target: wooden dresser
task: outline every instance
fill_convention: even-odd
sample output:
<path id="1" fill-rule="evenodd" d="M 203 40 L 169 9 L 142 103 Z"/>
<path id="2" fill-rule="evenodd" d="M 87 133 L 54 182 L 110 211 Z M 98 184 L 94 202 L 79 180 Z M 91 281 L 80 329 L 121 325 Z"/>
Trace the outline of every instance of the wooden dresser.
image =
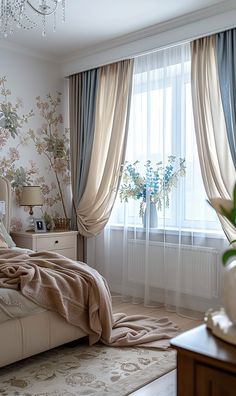
<path id="1" fill-rule="evenodd" d="M 77 261 L 77 236 L 78 232 L 76 231 L 47 232 L 41 233 L 20 231 L 18 232 L 12 232 L 11 234 L 12 238 L 18 247 L 30 249 L 37 252 L 43 250 L 54 251 L 61 254 L 66 257 Z"/>
<path id="2" fill-rule="evenodd" d="M 177 351 L 177 396 L 236 396 L 236 347 L 221 340 L 212 335 L 205 325 L 201 325 L 176 337 L 171 340 L 171 344 Z"/>

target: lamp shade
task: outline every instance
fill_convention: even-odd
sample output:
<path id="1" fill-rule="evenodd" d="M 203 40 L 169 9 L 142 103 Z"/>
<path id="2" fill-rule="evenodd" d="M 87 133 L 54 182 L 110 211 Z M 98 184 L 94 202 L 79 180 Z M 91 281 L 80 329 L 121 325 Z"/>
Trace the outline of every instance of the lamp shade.
<path id="1" fill-rule="evenodd" d="M 43 204 L 43 199 L 41 191 L 40 186 L 23 186 L 22 193 L 20 201 L 20 205 L 23 206 L 42 206 Z"/>

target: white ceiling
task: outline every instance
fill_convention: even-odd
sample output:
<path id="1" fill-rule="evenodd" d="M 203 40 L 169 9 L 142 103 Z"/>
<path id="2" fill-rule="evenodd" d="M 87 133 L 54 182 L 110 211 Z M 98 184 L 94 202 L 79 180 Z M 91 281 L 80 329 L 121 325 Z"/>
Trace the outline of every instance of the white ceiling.
<path id="1" fill-rule="evenodd" d="M 66 0 L 66 22 L 62 23 L 60 9 L 58 13 L 57 28 L 55 34 L 52 30 L 52 19 L 47 21 L 47 34 L 46 38 L 41 36 L 41 29 L 33 30 L 24 30 L 16 28 L 13 34 L 9 37 L 0 41 L 6 40 L 8 44 L 16 44 L 45 56 L 53 58 L 56 60 L 62 60 L 75 54 L 79 54 L 90 47 L 98 46 L 113 39 L 171 20 L 178 17 L 204 9 L 209 13 L 209 7 L 214 7 L 215 5 L 227 7 L 233 1 L 225 0 L 115 0 Z M 36 16 L 37 20 L 41 26 L 40 19 Z"/>

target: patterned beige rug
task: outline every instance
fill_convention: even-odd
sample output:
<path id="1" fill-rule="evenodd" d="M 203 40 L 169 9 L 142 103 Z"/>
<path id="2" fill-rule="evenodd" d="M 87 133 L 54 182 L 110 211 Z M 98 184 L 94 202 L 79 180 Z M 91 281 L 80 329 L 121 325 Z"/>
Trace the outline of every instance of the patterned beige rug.
<path id="1" fill-rule="evenodd" d="M 84 344 L 79 344 L 73 347 L 69 346 L 58 347 L 52 350 L 27 359 L 4 368 L 0 369 L 0 396 L 71 396 L 88 395 L 103 396 L 123 396 L 128 395 L 142 386 L 170 371 L 176 367 L 176 356 L 174 350 L 161 351 L 153 349 L 133 347 L 121 348 L 111 348 L 100 344 L 90 347 Z"/>

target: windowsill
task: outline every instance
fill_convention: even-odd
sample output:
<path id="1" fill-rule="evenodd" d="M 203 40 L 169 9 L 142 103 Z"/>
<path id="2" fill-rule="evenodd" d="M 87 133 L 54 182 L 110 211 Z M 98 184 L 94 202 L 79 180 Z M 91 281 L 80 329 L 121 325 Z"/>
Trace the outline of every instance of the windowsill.
<path id="1" fill-rule="evenodd" d="M 184 228 L 180 231 L 179 229 L 172 227 L 166 227 L 165 229 L 161 228 L 150 228 L 148 231 L 149 234 L 165 234 L 163 233 L 170 235 L 179 235 L 181 232 L 181 236 L 185 236 L 187 237 L 191 236 L 198 237 L 211 238 L 224 240 L 223 239 L 227 240 L 223 232 L 221 231 L 208 230 L 194 229 Z M 126 227 L 127 231 L 132 231 L 136 230 L 138 232 L 146 233 L 146 229 L 143 226 L 139 225 L 128 225 L 130 226 Z M 120 231 L 124 230 L 125 227 L 119 224 L 111 224 L 109 225 L 110 229 Z"/>

